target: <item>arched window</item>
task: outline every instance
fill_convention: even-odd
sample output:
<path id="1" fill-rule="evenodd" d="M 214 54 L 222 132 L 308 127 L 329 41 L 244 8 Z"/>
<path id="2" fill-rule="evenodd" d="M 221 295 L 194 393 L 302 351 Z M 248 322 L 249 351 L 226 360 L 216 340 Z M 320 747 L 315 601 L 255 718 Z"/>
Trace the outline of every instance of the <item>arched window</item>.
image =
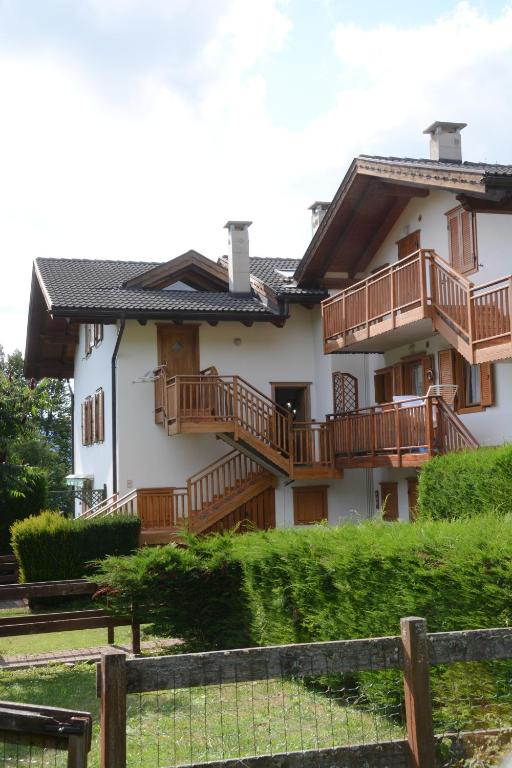
<path id="1" fill-rule="evenodd" d="M 349 373 L 337 372 L 333 372 L 333 403 L 334 413 L 339 414 L 358 409 L 358 381 L 356 377 Z"/>

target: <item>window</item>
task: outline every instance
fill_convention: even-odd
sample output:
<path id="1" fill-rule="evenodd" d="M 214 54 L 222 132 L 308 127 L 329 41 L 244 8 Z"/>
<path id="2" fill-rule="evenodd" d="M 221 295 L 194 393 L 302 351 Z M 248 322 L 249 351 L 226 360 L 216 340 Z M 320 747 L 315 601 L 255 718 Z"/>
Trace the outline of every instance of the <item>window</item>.
<path id="1" fill-rule="evenodd" d="M 481 410 L 494 405 L 493 376 L 493 367 L 491 363 L 471 364 L 457 352 L 451 349 L 438 352 L 439 372 L 439 384 L 455 384 L 458 388 L 455 405 L 455 409 L 459 411 L 470 410 Z"/>
<path id="2" fill-rule="evenodd" d="M 349 373 L 337 372 L 332 373 L 333 389 L 333 412 L 336 414 L 344 413 L 358 409 L 358 381 L 356 377 Z"/>
<path id="3" fill-rule="evenodd" d="M 446 213 L 447 219 L 448 239 L 450 263 L 453 268 L 458 272 L 462 274 L 467 274 L 476 271 L 478 267 L 477 258 L 476 223 L 476 214 L 465 210 L 459 206 Z"/>
<path id="4" fill-rule="evenodd" d="M 88 446 L 97 443 L 104 442 L 104 394 L 103 389 L 99 388 L 94 395 L 86 398 L 82 404 L 81 409 L 81 421 L 82 445 Z"/>
<path id="5" fill-rule="evenodd" d="M 326 520 L 328 516 L 327 499 L 327 486 L 303 486 L 293 488 L 294 520 L 294 525 L 304 525 L 316 523 Z"/>
<path id="6" fill-rule="evenodd" d="M 412 396 L 424 396 L 428 389 L 429 384 L 434 382 L 433 368 L 434 364 L 432 356 L 423 354 L 405 358 L 394 365 L 376 371 L 374 379 L 375 393 L 375 403 L 392 403 L 394 395 Z"/>
<path id="7" fill-rule="evenodd" d="M 103 324 L 92 324 L 88 323 L 84 325 L 85 339 L 85 353 L 87 357 L 91 354 L 92 348 L 99 345 L 103 338 Z"/>

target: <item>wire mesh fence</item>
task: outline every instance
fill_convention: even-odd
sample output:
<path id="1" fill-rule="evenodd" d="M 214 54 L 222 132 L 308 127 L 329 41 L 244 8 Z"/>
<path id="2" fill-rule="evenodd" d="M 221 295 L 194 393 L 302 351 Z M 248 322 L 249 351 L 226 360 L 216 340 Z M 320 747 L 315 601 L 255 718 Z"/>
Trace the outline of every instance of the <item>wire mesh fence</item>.
<path id="1" fill-rule="evenodd" d="M 222 683 L 222 674 L 219 668 L 220 683 L 213 685 L 192 685 L 129 695 L 128 704 L 127 753 L 129 766 L 175 766 L 251 756 L 271 755 L 352 745 L 385 742 L 404 738 L 403 705 L 400 695 L 402 680 L 398 669 L 394 677 L 393 693 L 388 700 L 381 694 L 376 702 L 371 699 L 371 682 L 367 680 L 364 693 L 357 684 L 343 681 L 326 671 L 326 676 L 285 676 L 250 681 Z"/>
<path id="2" fill-rule="evenodd" d="M 18 737 L 14 743 L 14 737 L 7 737 L 0 733 L 0 764 L 6 768 L 67 768 L 68 760 L 67 751 L 63 750 L 56 739 L 50 736 L 43 738 Z"/>

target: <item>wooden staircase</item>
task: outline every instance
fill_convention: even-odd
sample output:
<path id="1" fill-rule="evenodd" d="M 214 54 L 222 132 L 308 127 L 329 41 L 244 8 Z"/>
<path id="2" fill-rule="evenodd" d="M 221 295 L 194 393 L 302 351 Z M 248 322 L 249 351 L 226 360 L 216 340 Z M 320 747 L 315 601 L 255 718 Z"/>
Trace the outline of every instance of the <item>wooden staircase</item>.
<path id="1" fill-rule="evenodd" d="M 147 488 L 135 489 L 122 496 L 115 494 L 86 512 L 82 517 L 93 518 L 109 515 L 129 514 L 140 517 L 141 523 L 140 544 L 161 544 L 174 540 L 184 530 L 199 534 L 221 529 L 225 520 L 230 517 L 230 526 L 235 523 L 258 527 L 272 527 L 275 523 L 273 508 L 273 498 L 268 493 L 276 487 L 276 477 L 245 455 L 235 450 L 220 458 L 189 478 L 185 488 Z M 265 498 L 264 510 L 257 501 Z"/>
<path id="2" fill-rule="evenodd" d="M 345 349 L 355 352 L 381 352 L 397 346 L 397 339 L 405 339 L 409 342 L 424 338 L 433 331 L 437 331 L 472 364 L 512 358 L 512 274 L 477 286 L 457 272 L 433 250 L 422 249 L 386 267 L 322 302 L 324 333 L 324 349 L 327 354 Z"/>

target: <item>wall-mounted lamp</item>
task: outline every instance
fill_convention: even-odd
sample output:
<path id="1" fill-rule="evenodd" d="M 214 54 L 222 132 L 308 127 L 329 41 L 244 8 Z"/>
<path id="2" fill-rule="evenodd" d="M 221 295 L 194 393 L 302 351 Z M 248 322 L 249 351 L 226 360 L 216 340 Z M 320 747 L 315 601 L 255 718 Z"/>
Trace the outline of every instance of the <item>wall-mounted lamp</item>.
<path id="1" fill-rule="evenodd" d="M 242 339 L 239 337 L 237 337 L 233 339 L 233 344 L 236 346 L 240 346 L 242 343 Z"/>

